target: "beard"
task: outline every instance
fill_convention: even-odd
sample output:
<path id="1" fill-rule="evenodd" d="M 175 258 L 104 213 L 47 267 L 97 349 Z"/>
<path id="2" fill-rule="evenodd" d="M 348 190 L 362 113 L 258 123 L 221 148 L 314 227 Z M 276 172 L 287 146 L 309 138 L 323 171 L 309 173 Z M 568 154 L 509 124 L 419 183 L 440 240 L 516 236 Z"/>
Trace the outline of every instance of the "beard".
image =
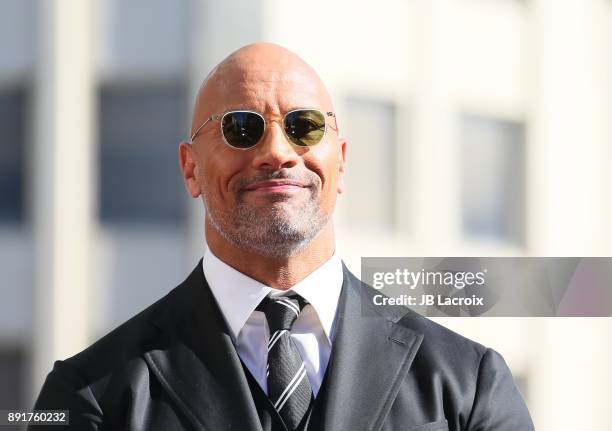
<path id="1" fill-rule="evenodd" d="M 272 195 L 268 197 L 266 205 L 254 205 L 245 201 L 243 186 L 252 182 L 270 179 L 298 179 L 287 174 L 286 170 L 282 169 L 270 175 L 240 182 L 235 193 L 237 205 L 230 210 L 211 204 L 212 201 L 208 193 L 204 193 L 204 202 L 207 218 L 211 225 L 219 235 L 229 242 L 240 248 L 250 250 L 269 257 L 278 258 L 286 258 L 296 254 L 305 248 L 322 230 L 330 220 L 330 215 L 325 213 L 320 208 L 319 201 L 320 179 L 313 174 L 308 180 L 303 182 L 310 185 L 307 189 L 308 196 L 304 199 L 289 198 L 281 195 Z"/>

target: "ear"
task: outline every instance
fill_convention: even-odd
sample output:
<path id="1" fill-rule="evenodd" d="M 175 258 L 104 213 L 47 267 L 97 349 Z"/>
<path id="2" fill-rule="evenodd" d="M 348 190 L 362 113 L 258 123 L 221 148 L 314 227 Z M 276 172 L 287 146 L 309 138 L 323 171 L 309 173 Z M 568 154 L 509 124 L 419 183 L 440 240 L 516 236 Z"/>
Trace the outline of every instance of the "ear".
<path id="1" fill-rule="evenodd" d="M 202 192 L 196 175 L 197 165 L 195 151 L 193 145 L 183 140 L 179 145 L 179 163 L 185 185 L 187 190 L 192 197 L 196 198 L 200 196 Z"/>
<path id="2" fill-rule="evenodd" d="M 344 180 L 346 157 L 346 152 L 348 141 L 344 138 L 339 138 L 339 144 L 338 149 L 339 153 L 338 158 L 339 161 L 338 166 L 338 172 L 337 191 L 340 195 L 344 190 Z"/>

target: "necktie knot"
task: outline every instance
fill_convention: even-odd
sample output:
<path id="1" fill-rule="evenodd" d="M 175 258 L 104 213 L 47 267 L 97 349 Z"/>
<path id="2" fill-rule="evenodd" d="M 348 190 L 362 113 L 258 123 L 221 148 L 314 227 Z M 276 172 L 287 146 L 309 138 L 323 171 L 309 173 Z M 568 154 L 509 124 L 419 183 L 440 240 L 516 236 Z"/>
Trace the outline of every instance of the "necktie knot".
<path id="1" fill-rule="evenodd" d="M 266 296 L 261 302 L 257 308 L 258 311 L 262 311 L 266 316 L 271 333 L 281 330 L 290 330 L 298 316 L 300 312 L 307 303 L 303 298 L 298 295 L 286 296 L 272 297 Z"/>

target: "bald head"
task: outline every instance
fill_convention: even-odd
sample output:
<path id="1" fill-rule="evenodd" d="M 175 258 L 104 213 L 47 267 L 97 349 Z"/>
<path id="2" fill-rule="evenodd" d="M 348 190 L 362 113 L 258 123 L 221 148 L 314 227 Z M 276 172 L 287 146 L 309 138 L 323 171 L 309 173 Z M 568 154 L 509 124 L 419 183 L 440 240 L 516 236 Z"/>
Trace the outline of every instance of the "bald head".
<path id="1" fill-rule="evenodd" d="M 231 54 L 213 68 L 202 84 L 198 92 L 192 118 L 192 134 L 211 114 L 239 108 L 250 109 L 263 113 L 278 114 L 299 107 L 316 107 L 325 111 L 333 111 L 332 101 L 324 84 L 312 67 L 294 53 L 281 46 L 270 43 L 255 43 L 241 48 Z"/>

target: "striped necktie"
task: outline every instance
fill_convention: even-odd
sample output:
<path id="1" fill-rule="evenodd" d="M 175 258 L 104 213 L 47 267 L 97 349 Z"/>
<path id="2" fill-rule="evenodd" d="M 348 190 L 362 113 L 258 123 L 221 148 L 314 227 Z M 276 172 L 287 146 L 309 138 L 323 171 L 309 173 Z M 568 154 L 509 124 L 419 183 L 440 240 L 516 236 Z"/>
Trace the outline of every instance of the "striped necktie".
<path id="1" fill-rule="evenodd" d="M 268 387 L 268 397 L 290 431 L 299 429 L 302 421 L 309 409 L 314 398 L 303 361 L 297 348 L 290 335 L 291 328 L 303 307 L 308 303 L 298 295 L 293 296 L 265 297 L 256 309 L 265 313 L 270 333 L 268 345 L 267 379 Z"/>

